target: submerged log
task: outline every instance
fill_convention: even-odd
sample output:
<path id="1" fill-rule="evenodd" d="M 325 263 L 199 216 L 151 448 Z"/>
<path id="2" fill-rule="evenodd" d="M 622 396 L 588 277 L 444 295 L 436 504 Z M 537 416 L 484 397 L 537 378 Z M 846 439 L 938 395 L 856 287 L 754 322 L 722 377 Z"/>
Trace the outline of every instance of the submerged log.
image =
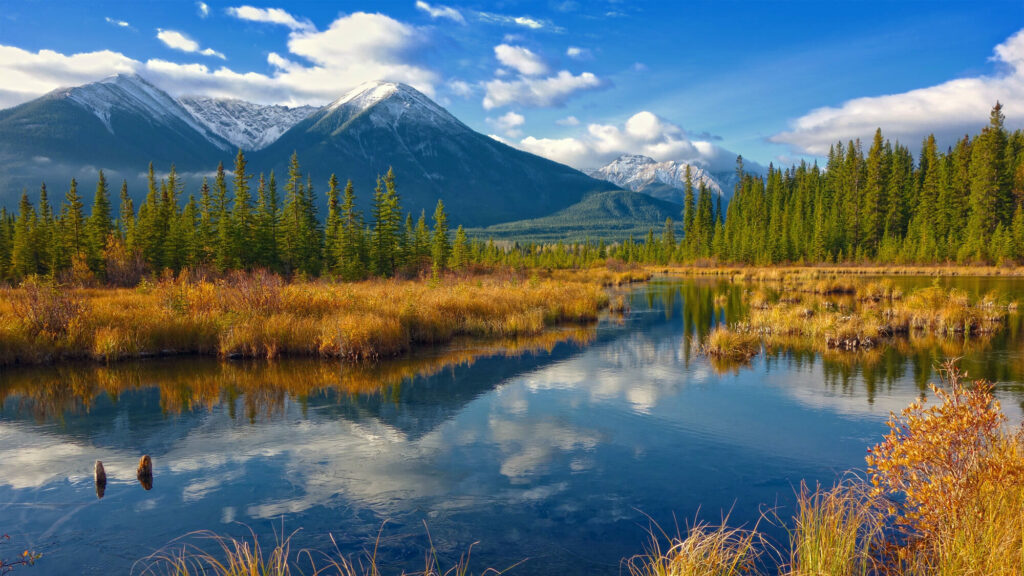
<path id="1" fill-rule="evenodd" d="M 107 480 L 105 469 L 102 462 L 100 460 L 96 460 L 94 468 L 94 475 L 96 494 L 99 500 L 104 497 Z"/>
<path id="2" fill-rule="evenodd" d="M 153 478 L 152 461 L 149 455 L 143 455 L 140 459 L 137 469 L 137 478 L 144 489 L 148 491 L 152 488 L 153 482 Z"/>

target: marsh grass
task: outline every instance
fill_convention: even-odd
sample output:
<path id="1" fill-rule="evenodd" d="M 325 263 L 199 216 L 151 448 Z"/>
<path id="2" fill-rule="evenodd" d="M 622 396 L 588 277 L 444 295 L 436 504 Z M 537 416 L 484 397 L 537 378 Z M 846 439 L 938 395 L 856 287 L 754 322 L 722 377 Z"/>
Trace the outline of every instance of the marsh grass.
<path id="1" fill-rule="evenodd" d="M 285 283 L 276 275 L 259 272 L 237 273 L 216 282 L 182 276 L 154 283 L 143 282 L 136 288 L 67 288 L 30 283 L 21 288 L 5 290 L 0 305 L 0 365 L 41 363 L 85 357 L 106 362 L 153 355 L 188 354 L 273 358 L 286 355 L 317 356 L 363 361 L 400 355 L 419 345 L 445 343 L 462 336 L 500 338 L 534 335 L 556 324 L 593 322 L 610 301 L 600 280 L 580 274 L 575 278 L 455 277 L 433 282 L 406 280 L 377 280 L 347 284 L 320 281 Z"/>
<path id="2" fill-rule="evenodd" d="M 162 549 L 136 563 L 131 573 L 143 576 L 290 576 L 294 575 L 331 576 L 382 576 L 386 573 L 378 560 L 384 528 L 383 524 L 372 549 L 354 558 L 342 554 L 333 536 L 329 536 L 335 550 L 327 552 L 304 549 L 293 552 L 292 541 L 298 531 L 284 536 L 283 530 L 274 532 L 274 544 L 269 547 L 261 544 L 258 536 L 250 527 L 248 538 L 237 538 L 225 536 L 209 531 L 193 532 L 173 541 Z M 401 576 L 468 576 L 471 566 L 472 545 L 450 566 L 444 568 L 427 530 L 429 547 L 424 556 L 424 566 L 422 570 L 411 572 L 401 571 Z M 498 569 L 488 568 L 480 572 L 481 576 L 503 574 Z"/>
<path id="3" fill-rule="evenodd" d="M 703 353 L 709 356 L 724 360 L 747 360 L 758 354 L 761 350 L 761 342 L 758 335 L 745 331 L 732 330 L 725 326 L 719 325 L 709 333 L 701 349 Z"/>
<path id="4" fill-rule="evenodd" d="M 788 530 L 790 543 L 789 576 L 867 576 L 876 573 L 881 564 L 876 559 L 885 536 L 885 517 L 878 501 L 863 481 L 848 481 L 826 489 L 819 486 L 812 490 L 802 483 L 798 492 L 797 511 Z"/>
<path id="5" fill-rule="evenodd" d="M 688 528 L 685 536 L 670 537 L 656 526 L 649 531 L 650 537 L 645 553 L 626 559 L 624 564 L 629 576 L 738 576 L 755 573 L 762 556 L 769 554 L 770 548 L 756 529 L 748 530 L 728 527 L 726 518 L 721 524 L 715 525 L 699 522 Z"/>

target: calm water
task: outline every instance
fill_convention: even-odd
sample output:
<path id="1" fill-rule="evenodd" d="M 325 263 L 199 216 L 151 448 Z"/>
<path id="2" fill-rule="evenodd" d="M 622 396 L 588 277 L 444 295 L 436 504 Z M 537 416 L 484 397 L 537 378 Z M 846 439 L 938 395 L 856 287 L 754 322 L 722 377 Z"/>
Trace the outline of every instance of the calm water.
<path id="1" fill-rule="evenodd" d="M 562 331 L 525 341 L 457 346 L 371 367 L 355 368 L 314 361 L 223 363 L 209 359 L 161 360 L 105 367 L 83 366 L 0 372 L 0 529 L 13 539 L 0 553 L 31 547 L 46 555 L 28 574 L 97 574 L 130 572 L 134 562 L 188 532 L 204 529 L 240 536 L 252 529 L 269 543 L 277 532 L 298 530 L 292 547 L 332 550 L 331 534 L 344 555 L 370 548 L 383 523 L 381 554 L 384 566 L 417 569 L 428 546 L 427 529 L 444 565 L 472 545 L 476 570 L 524 562 L 512 574 L 620 574 L 620 559 L 641 552 L 651 519 L 670 531 L 696 518 L 715 521 L 728 512 L 731 524 L 751 526 L 769 505 L 786 515 L 800 481 L 831 483 L 847 469 L 863 467 L 864 451 L 885 433 L 884 419 L 922 393 L 933 365 L 948 355 L 962 355 L 971 375 L 999 380 L 998 393 L 1010 418 L 1020 422 L 1024 388 L 1021 319 L 1014 315 L 1006 332 L 984 342 L 925 342 L 852 361 L 792 352 L 757 358 L 746 367 L 715 366 L 692 351 L 714 323 L 741 317 L 740 289 L 713 281 L 659 281 L 631 292 L 632 314 L 590 327 Z M 997 288 L 1024 301 L 1024 281 L 1008 279 L 948 280 L 975 292 Z M 154 458 L 155 484 L 146 492 L 135 479 L 135 463 L 143 453 Z M 96 459 L 105 461 L 109 480 L 104 498 L 96 497 L 91 470 Z M 929 279 L 901 279 L 908 286 L 929 284 Z"/>

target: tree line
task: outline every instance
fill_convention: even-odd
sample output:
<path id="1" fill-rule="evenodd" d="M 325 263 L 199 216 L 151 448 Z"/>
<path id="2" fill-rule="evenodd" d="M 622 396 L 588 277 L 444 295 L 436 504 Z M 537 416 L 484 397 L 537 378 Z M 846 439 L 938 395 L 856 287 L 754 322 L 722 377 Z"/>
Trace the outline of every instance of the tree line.
<path id="1" fill-rule="evenodd" d="M 1007 132 L 1002 107 L 998 102 L 991 112 L 989 124 L 973 137 L 965 136 L 945 151 L 940 150 L 933 134 L 924 139 L 916 162 L 909 147 L 884 139 L 881 130 L 877 130 L 865 157 L 860 140 L 833 145 L 824 168 L 805 163 L 786 169 L 771 167 L 763 177 L 744 173 L 739 159 L 740 178 L 722 224 L 716 226 L 710 237 L 703 233 L 683 258 L 706 257 L 722 261 L 764 264 L 787 262 L 960 263 L 1010 263 L 1024 260 L 1024 131 Z"/>
<path id="2" fill-rule="evenodd" d="M 0 208 L 0 278 L 15 282 L 34 275 L 58 278 L 93 278 L 115 284 L 132 284 L 148 273 L 178 272 L 187 268 L 211 268 L 218 272 L 261 268 L 288 275 L 317 276 L 326 275 L 354 281 L 371 276 L 389 277 L 403 271 L 433 270 L 434 274 L 468 265 L 469 241 L 460 225 L 452 240 L 443 202 L 439 200 L 429 228 L 423 212 L 415 223 L 411 214 L 403 214 L 394 171 L 379 177 L 373 195 L 373 207 L 370 222 L 356 206 L 356 194 L 350 180 L 342 190 L 335 174 L 328 180 L 326 219 L 318 218 L 313 180 L 303 174 L 296 154 L 291 157 L 282 197 L 275 174 L 255 176 L 247 172 L 245 155 L 239 150 L 230 176 L 221 162 L 212 183 L 204 177 L 197 200 L 194 194 L 183 201 L 183 183 L 172 166 L 166 177 L 158 179 L 150 163 L 146 198 L 136 210 L 126 180 L 121 183 L 119 211 L 113 212 L 110 188 L 102 169 L 99 173 L 91 210 L 87 216 L 77 183 L 73 178 L 58 208 L 53 207 L 44 182 L 35 205 L 24 191 L 16 214 Z"/>
<path id="3" fill-rule="evenodd" d="M 996 104 L 982 132 L 940 152 L 934 134 L 925 138 L 916 161 L 908 146 L 886 140 L 878 129 L 865 157 L 860 140 L 833 145 L 824 168 L 804 162 L 786 169 L 770 166 L 764 175 L 745 172 L 742 157 L 737 158 L 737 185 L 726 209 L 702 181 L 695 187 L 687 168 L 680 235 L 670 218 L 659 233 L 610 245 L 601 240 L 540 244 L 501 243 L 469 238 L 460 225 L 452 238 L 443 204 L 439 199 L 430 227 L 423 211 L 417 219 L 402 211 L 393 170 L 378 178 L 369 221 L 358 208 L 351 181 L 342 188 L 333 174 L 326 185 L 327 215 L 318 217 L 312 178 L 303 175 L 296 154 L 291 157 L 282 200 L 274 172 L 256 177 L 247 172 L 245 157 L 239 150 L 231 178 L 220 164 L 212 184 L 204 178 L 199 195 L 182 202 L 182 184 L 174 170 L 158 181 L 150 165 L 146 198 L 137 210 L 122 181 L 119 210 L 115 215 L 104 173 L 100 171 L 90 215 L 85 215 L 75 179 L 55 211 L 43 184 L 35 205 L 24 192 L 16 214 L 0 208 L 0 278 L 15 282 L 32 275 L 93 277 L 116 284 L 130 284 L 145 274 L 204 267 L 220 271 L 262 268 L 288 275 L 327 276 L 347 280 L 462 269 L 472 264 L 521 267 L 583 267 L 608 258 L 645 263 L 690 263 L 700 260 L 745 264 L 804 263 L 1012 263 L 1024 260 L 1024 131 L 1007 132 L 1001 104 Z"/>

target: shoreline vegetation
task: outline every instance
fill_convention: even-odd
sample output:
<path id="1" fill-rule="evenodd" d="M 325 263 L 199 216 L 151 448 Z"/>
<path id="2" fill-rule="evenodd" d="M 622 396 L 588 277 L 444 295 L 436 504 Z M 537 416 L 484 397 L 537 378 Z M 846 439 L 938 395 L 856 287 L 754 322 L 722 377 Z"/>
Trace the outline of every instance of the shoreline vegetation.
<path id="1" fill-rule="evenodd" d="M 42 364 L 81 359 L 108 362 L 133 358 L 187 354 L 239 358 L 275 358 L 283 356 L 314 356 L 356 362 L 399 356 L 417 347 L 444 344 L 461 337 L 492 339 L 534 336 L 555 325 L 594 322 L 611 301 L 604 287 L 647 278 L 642 272 L 597 270 L 533 275 L 506 273 L 418 280 L 379 279 L 350 283 L 319 281 L 285 282 L 281 277 L 267 272 L 235 273 L 218 280 L 172 276 L 155 283 L 143 282 L 134 288 L 66 288 L 40 281 L 27 281 L 20 288 L 4 289 L 0 301 L 0 365 Z"/>
<path id="2" fill-rule="evenodd" d="M 700 351 L 720 361 L 746 361 L 761 352 L 762 347 L 808 347 L 822 353 L 834 351 L 860 352 L 891 343 L 900 338 L 955 337 L 962 339 L 982 338 L 1002 330 L 1010 313 L 1016 313 L 1018 304 L 992 292 L 974 298 L 963 290 L 942 288 L 937 279 L 931 286 L 905 291 L 889 279 L 846 278 L 841 275 L 808 273 L 802 270 L 787 274 L 780 271 L 754 270 L 729 276 L 731 282 L 743 285 L 742 302 L 749 310 L 743 320 L 714 327 Z"/>
<path id="3" fill-rule="evenodd" d="M 1024 427 L 1009 429 L 998 401 L 993 397 L 991 383 L 970 380 L 950 361 L 942 371 L 943 385 L 930 387 L 937 403 L 915 402 L 889 420 L 889 433 L 868 452 L 866 477 L 850 477 L 830 487 L 800 485 L 795 511 L 787 519 L 778 511 L 768 511 L 761 520 L 784 528 L 789 542 L 773 542 L 755 527 L 745 528 L 697 521 L 675 537 L 652 525 L 645 552 L 622 561 L 629 576 L 1018 576 L 1024 568 Z M 374 549 L 354 558 L 335 551 L 291 551 L 291 536 L 275 533 L 277 541 L 269 553 L 253 532 L 250 539 L 236 539 L 205 531 L 187 535 L 137 563 L 141 574 L 216 574 L 298 574 L 308 565 L 315 573 L 347 576 L 382 575 L 378 559 L 380 535 Z M 432 544 L 426 554 L 423 576 L 470 573 L 471 548 L 449 568 L 442 568 Z M 481 572 L 499 574 L 505 571 L 491 568 Z"/>

